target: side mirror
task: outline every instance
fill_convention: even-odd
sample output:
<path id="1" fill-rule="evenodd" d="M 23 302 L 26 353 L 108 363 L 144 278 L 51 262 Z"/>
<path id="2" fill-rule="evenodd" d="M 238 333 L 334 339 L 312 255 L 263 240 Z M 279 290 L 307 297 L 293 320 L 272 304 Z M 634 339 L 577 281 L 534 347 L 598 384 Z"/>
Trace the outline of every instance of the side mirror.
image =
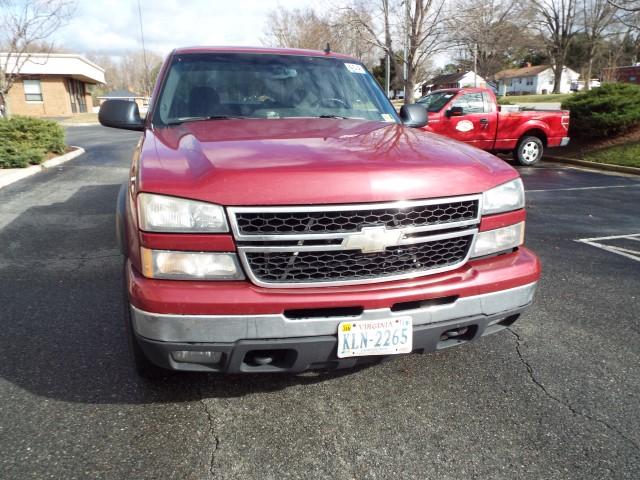
<path id="1" fill-rule="evenodd" d="M 400 110 L 400 117 L 404 125 L 408 127 L 414 128 L 418 128 L 426 126 L 428 122 L 428 116 L 426 108 L 420 105 L 414 104 L 409 105 L 403 105 Z"/>
<path id="2" fill-rule="evenodd" d="M 456 117 L 463 116 L 464 112 L 463 107 L 455 106 L 457 107 L 453 107 L 445 112 L 446 117 Z"/>
<path id="3" fill-rule="evenodd" d="M 140 116 L 138 106 L 134 101 L 122 100 L 107 100 L 100 106 L 99 115 L 99 122 L 103 125 L 108 127 L 131 130 L 140 131 L 144 130 L 144 122 Z"/>

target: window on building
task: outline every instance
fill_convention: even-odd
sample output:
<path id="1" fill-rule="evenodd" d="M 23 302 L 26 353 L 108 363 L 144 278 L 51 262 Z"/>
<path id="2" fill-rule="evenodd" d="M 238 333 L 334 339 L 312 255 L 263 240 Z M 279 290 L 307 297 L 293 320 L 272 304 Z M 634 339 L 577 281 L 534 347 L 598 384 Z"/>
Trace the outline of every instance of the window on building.
<path id="1" fill-rule="evenodd" d="M 24 80 L 23 83 L 25 95 L 25 101 L 42 101 L 43 99 L 40 80 Z"/>
<path id="2" fill-rule="evenodd" d="M 532 77 L 527 77 L 526 82 L 527 85 L 533 85 L 534 83 L 534 78 Z"/>

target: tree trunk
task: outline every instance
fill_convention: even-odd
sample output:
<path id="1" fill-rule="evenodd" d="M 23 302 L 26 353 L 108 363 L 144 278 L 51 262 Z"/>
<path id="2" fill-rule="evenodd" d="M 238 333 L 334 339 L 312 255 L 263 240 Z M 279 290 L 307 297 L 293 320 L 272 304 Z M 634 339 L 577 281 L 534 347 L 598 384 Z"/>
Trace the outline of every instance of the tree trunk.
<path id="1" fill-rule="evenodd" d="M 408 105 L 414 103 L 414 75 L 409 68 L 407 75 L 407 79 L 405 83 L 405 92 L 404 105 Z"/>
<path id="2" fill-rule="evenodd" d="M 564 62 L 560 59 L 556 59 L 554 69 L 553 67 L 554 78 L 553 93 L 556 94 L 560 93 L 563 68 L 563 64 Z"/>
<path id="3" fill-rule="evenodd" d="M 8 96 L 5 92 L 0 92 L 0 118 L 9 118 L 10 114 L 10 107 L 9 103 Z"/>

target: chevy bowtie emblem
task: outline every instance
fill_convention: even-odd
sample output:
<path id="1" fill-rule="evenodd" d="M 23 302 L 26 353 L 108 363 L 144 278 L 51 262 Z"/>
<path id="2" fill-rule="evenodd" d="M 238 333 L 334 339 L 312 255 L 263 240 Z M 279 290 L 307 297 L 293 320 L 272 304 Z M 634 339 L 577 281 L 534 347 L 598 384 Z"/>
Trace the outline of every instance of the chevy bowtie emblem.
<path id="1" fill-rule="evenodd" d="M 397 229 L 387 230 L 385 226 L 377 226 L 375 227 L 363 227 L 360 233 L 352 234 L 348 236 L 343 240 L 342 245 L 343 249 L 350 250 L 360 250 L 365 253 L 383 252 L 389 246 L 397 245 L 403 235 L 402 231 Z"/>

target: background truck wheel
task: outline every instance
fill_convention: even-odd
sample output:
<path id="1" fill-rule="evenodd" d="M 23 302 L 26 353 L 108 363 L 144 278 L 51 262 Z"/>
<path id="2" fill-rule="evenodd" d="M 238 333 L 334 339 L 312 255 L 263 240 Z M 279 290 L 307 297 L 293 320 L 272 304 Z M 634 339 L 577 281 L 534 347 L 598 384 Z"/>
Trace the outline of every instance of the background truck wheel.
<path id="1" fill-rule="evenodd" d="M 159 367 L 149 360 L 140 346 L 134 334 L 128 298 L 125 287 L 124 294 L 124 316 L 127 341 L 130 355 L 136 371 L 140 377 L 151 380 L 163 378 L 169 376 L 172 372 L 169 370 Z"/>
<path id="2" fill-rule="evenodd" d="M 530 166 L 535 164 L 543 157 L 544 145 L 540 138 L 533 136 L 524 136 L 519 142 L 516 149 L 513 151 L 514 159 L 520 164 L 526 166 Z"/>

